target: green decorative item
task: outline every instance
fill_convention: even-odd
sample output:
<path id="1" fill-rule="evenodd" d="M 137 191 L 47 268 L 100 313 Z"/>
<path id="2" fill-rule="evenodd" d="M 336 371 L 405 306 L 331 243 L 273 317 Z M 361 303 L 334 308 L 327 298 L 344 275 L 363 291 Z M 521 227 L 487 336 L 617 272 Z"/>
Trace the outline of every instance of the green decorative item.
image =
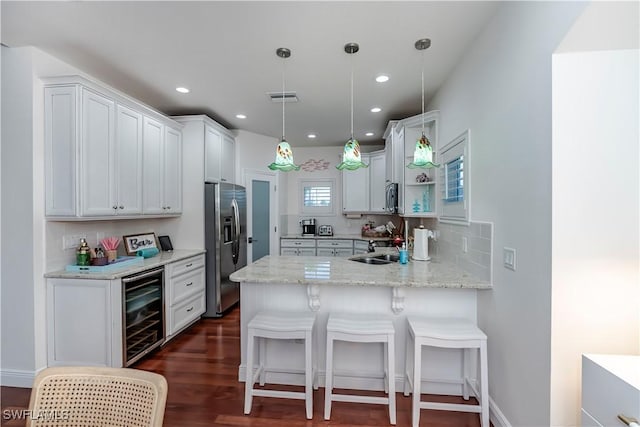
<path id="1" fill-rule="evenodd" d="M 353 63 L 352 61 L 351 72 L 351 134 L 350 138 L 346 143 L 344 147 L 343 160 L 340 164 L 335 167 L 339 170 L 356 170 L 360 168 L 366 168 L 369 166 L 362 162 L 359 142 L 354 138 L 353 127 L 353 110 L 354 100 L 353 90 L 354 82 Z M 359 51 L 359 45 L 356 43 L 349 43 L 344 46 L 345 53 L 349 54 L 353 54 Z"/>
<path id="2" fill-rule="evenodd" d="M 352 138 L 350 138 L 347 142 L 344 147 L 343 161 L 335 167 L 340 170 L 346 169 L 349 170 L 355 170 L 359 168 L 366 168 L 369 166 L 367 164 L 363 163 L 361 159 L 360 146 L 358 141 Z"/>
<path id="3" fill-rule="evenodd" d="M 424 134 L 423 134 L 419 140 L 416 143 L 414 154 L 414 161 L 408 164 L 407 167 L 412 169 L 417 168 L 436 168 L 440 166 L 439 164 L 433 163 L 433 150 L 429 141 Z"/>
<path id="4" fill-rule="evenodd" d="M 286 140 L 282 139 L 282 141 L 278 145 L 276 149 L 276 158 L 275 162 L 270 164 L 268 167 L 271 170 L 276 170 L 288 172 L 289 171 L 296 171 L 300 170 L 300 166 L 295 165 L 294 162 L 292 150 L 289 144 Z"/>
<path id="5" fill-rule="evenodd" d="M 282 138 L 276 149 L 276 157 L 275 162 L 268 165 L 268 169 L 287 172 L 292 171 L 299 171 L 301 167 L 294 164 L 293 153 L 290 145 L 285 138 L 285 76 L 284 63 L 283 61 L 282 84 Z M 291 51 L 287 48 L 278 48 L 276 51 L 277 56 L 284 59 L 291 57 Z"/>

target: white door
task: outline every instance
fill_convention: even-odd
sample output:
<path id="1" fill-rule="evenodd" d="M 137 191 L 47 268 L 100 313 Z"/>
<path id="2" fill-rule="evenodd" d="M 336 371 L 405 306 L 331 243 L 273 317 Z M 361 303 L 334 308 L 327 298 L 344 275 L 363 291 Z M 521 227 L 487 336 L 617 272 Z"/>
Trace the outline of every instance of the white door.
<path id="1" fill-rule="evenodd" d="M 221 171 L 221 181 L 226 182 L 235 183 L 235 142 L 234 138 L 228 135 L 224 134 L 222 141 Z"/>
<path id="2" fill-rule="evenodd" d="M 386 198 L 385 167 L 386 160 L 384 151 L 370 156 L 369 168 L 370 178 L 370 211 L 373 212 L 386 213 Z"/>
<path id="3" fill-rule="evenodd" d="M 209 125 L 205 125 L 205 182 L 219 182 L 221 174 L 220 170 L 222 147 L 222 135 L 220 131 Z"/>
<path id="4" fill-rule="evenodd" d="M 116 170 L 115 177 L 117 192 L 118 215 L 142 214 L 142 130 L 143 122 L 142 115 L 126 107 L 118 105 L 116 120 L 117 135 L 116 140 Z"/>
<path id="5" fill-rule="evenodd" d="M 248 263 L 253 262 L 265 255 L 270 254 L 278 255 L 279 241 L 278 243 L 279 234 L 277 228 L 277 208 L 276 175 L 273 173 L 254 170 L 249 170 L 244 172 L 244 183 L 247 194 L 247 239 L 252 241 L 247 243 L 247 257 Z M 268 239 L 268 247 L 265 243 L 265 238 Z M 268 213 L 268 222 L 264 220 Z M 268 199 L 268 206 L 264 206 L 267 199 Z M 268 185 L 268 193 L 265 192 Z M 258 241 L 253 243 L 254 238 Z M 256 246 L 254 254 L 254 244 Z M 268 253 L 264 254 L 267 249 Z M 259 219 L 257 222 L 255 218 Z"/>
<path id="6" fill-rule="evenodd" d="M 160 123 L 148 117 L 144 117 L 143 136 L 143 214 L 164 214 L 163 205 L 162 150 L 163 132 L 163 125 Z"/>
<path id="7" fill-rule="evenodd" d="M 163 175 L 164 183 L 164 208 L 166 214 L 176 214 L 182 212 L 182 165 L 181 132 L 165 126 L 164 151 L 164 171 Z"/>

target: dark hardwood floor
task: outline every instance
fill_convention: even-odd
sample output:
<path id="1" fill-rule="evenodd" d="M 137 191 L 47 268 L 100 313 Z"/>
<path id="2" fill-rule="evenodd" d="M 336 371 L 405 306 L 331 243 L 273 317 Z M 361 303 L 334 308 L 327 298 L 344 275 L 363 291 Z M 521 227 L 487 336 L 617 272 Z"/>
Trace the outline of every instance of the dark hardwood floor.
<path id="1" fill-rule="evenodd" d="M 301 427 L 324 426 L 389 426 L 387 406 L 337 402 L 332 405 L 332 416 L 330 421 L 323 421 L 324 388 L 314 392 L 314 420 L 305 420 L 304 400 L 296 400 L 255 397 L 251 414 L 247 416 L 243 415 L 244 384 L 237 379 L 240 356 L 239 327 L 239 311 L 237 307 L 222 319 L 204 319 L 174 339 L 164 347 L 133 367 L 160 373 L 166 377 L 169 386 L 164 425 L 180 427 L 229 426 Z M 421 410 L 420 427 L 480 427 L 478 414 Z M 8 410 L 27 409 L 31 389 L 2 387 L 0 396 L 2 412 L 1 425 L 18 426 L 24 425 L 24 421 L 7 420 Z M 397 393 L 397 427 L 411 426 L 410 398 Z M 465 403 L 461 398 L 450 396 L 430 396 L 435 400 Z"/>

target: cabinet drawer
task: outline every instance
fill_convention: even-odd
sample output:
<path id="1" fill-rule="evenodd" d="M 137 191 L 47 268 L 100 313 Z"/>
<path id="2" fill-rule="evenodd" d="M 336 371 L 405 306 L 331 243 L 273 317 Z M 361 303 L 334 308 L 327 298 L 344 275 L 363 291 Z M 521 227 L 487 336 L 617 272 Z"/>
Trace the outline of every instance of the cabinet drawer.
<path id="1" fill-rule="evenodd" d="M 169 277 L 173 278 L 187 272 L 195 270 L 205 265 L 205 258 L 204 254 L 189 258 L 169 264 L 170 268 L 170 272 Z"/>
<path id="2" fill-rule="evenodd" d="M 314 248 L 316 247 L 316 243 L 315 239 L 281 239 L 281 247 L 301 247 Z"/>
<path id="3" fill-rule="evenodd" d="M 339 257 L 343 257 L 352 256 L 353 254 L 353 250 L 350 248 L 336 248 L 334 252 L 334 255 Z"/>
<path id="4" fill-rule="evenodd" d="M 299 248 L 298 255 L 301 256 L 316 256 L 316 249 L 314 248 L 301 248 L 300 250 Z"/>
<path id="5" fill-rule="evenodd" d="M 325 240 L 317 240 L 317 248 L 344 248 L 353 249 L 353 240 L 329 239 Z"/>
<path id="6" fill-rule="evenodd" d="M 205 287 L 205 268 L 200 268 L 196 270 L 170 279 L 169 296 L 169 305 L 172 306 L 177 303 L 194 294 L 203 291 Z"/>
<path id="7" fill-rule="evenodd" d="M 201 292 L 188 299 L 182 303 L 174 306 L 170 308 L 170 326 L 169 335 L 172 335 L 178 332 L 183 328 L 199 318 L 200 315 L 204 313 L 205 309 L 205 293 Z"/>
<path id="8" fill-rule="evenodd" d="M 362 250 L 367 251 L 368 247 L 368 240 L 354 240 L 353 246 L 354 248 L 354 250 Z"/>

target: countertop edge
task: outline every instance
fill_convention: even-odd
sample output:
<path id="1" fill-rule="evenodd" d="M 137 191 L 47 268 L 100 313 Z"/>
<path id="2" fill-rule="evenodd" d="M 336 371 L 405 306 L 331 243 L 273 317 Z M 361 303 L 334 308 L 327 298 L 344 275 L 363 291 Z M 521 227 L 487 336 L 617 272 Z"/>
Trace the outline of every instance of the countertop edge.
<path id="1" fill-rule="evenodd" d="M 170 263 L 177 262 L 188 258 L 206 253 L 205 249 L 195 249 L 193 250 L 175 250 L 171 252 L 162 252 L 158 255 L 154 257 L 145 259 L 143 265 L 138 265 L 118 270 L 101 273 L 81 272 L 76 272 L 61 270 L 49 272 L 44 274 L 44 278 L 98 280 L 110 280 L 119 279 L 126 276 L 166 265 Z"/>

